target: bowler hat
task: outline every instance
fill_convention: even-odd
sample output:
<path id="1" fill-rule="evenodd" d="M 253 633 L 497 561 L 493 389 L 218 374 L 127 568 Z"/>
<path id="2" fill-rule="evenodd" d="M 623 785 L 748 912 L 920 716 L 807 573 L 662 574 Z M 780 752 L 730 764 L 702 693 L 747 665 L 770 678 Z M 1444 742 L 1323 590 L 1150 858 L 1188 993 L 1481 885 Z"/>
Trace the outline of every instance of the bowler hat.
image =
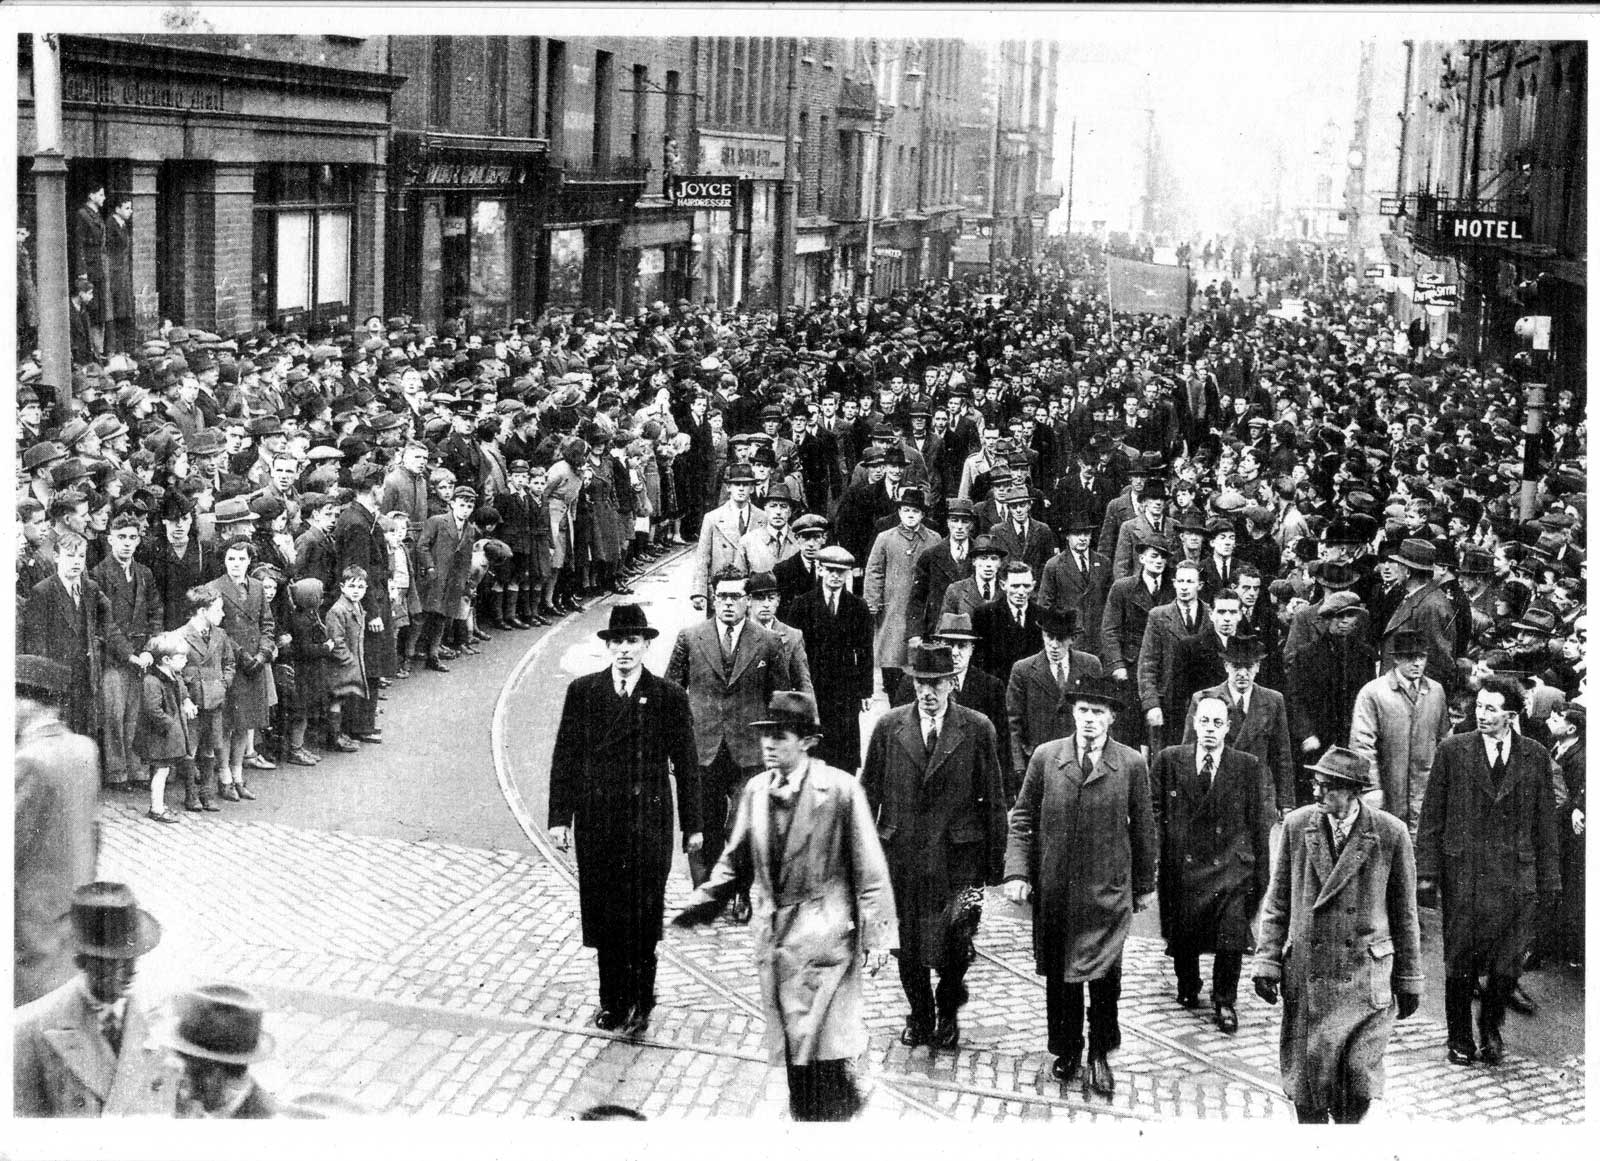
<path id="1" fill-rule="evenodd" d="M 1436 558 L 1435 547 L 1430 541 L 1418 538 L 1403 540 L 1399 552 L 1386 557 L 1388 561 L 1401 564 L 1411 570 L 1432 572 Z"/>
<path id="2" fill-rule="evenodd" d="M 831 545 L 818 552 L 816 559 L 817 564 L 824 567 L 844 568 L 849 569 L 855 567 L 856 562 L 854 556 L 841 546 Z"/>
<path id="3" fill-rule="evenodd" d="M 1368 760 L 1348 749 L 1336 745 L 1331 747 L 1316 763 L 1309 765 L 1308 769 L 1325 779 L 1346 783 L 1360 790 L 1372 789 L 1370 764 Z"/>
<path id="4" fill-rule="evenodd" d="M 14 688 L 35 691 L 48 695 L 57 695 L 67 692 L 71 684 L 71 672 L 69 667 L 54 659 L 38 655 L 24 654 L 15 658 Z"/>
<path id="5" fill-rule="evenodd" d="M 649 624 L 644 609 L 636 603 L 626 603 L 614 606 L 611 610 L 608 626 L 604 629 L 597 632 L 597 636 L 606 641 L 621 638 L 637 636 L 653 640 L 660 632 Z"/>
<path id="6" fill-rule="evenodd" d="M 139 908 L 130 887 L 120 883 L 97 880 L 74 890 L 69 913 L 74 949 L 79 953 L 110 959 L 132 959 L 147 953 L 160 942 L 161 926 L 149 913 Z"/>
<path id="7" fill-rule="evenodd" d="M 959 640 L 976 642 L 982 638 L 974 632 L 970 614 L 948 612 L 941 615 L 936 631 L 927 638 L 932 641 L 944 641 Z"/>
<path id="8" fill-rule="evenodd" d="M 239 1065 L 260 1061 L 271 1055 L 275 1041 L 262 1027 L 264 1008 L 256 996 L 240 986 L 226 983 L 211 983 L 197 987 L 176 999 L 177 1021 L 168 1038 L 169 1047 L 180 1055 Z"/>
<path id="9" fill-rule="evenodd" d="M 908 647 L 905 670 L 913 679 L 934 680 L 955 676 L 958 671 L 953 658 L 953 654 L 948 645 L 932 644 L 916 644 Z"/>
<path id="10" fill-rule="evenodd" d="M 820 735 L 822 731 L 815 700 L 812 696 L 801 691 L 789 690 L 777 690 L 770 695 L 767 711 L 767 717 L 750 723 L 754 729 L 772 728 L 793 731 L 803 737 Z"/>
<path id="11" fill-rule="evenodd" d="M 1037 617 L 1039 627 L 1045 635 L 1057 638 L 1074 637 L 1080 630 L 1080 612 L 1075 606 L 1059 610 L 1048 608 L 1042 610 Z"/>
<path id="12" fill-rule="evenodd" d="M 1426 656 L 1429 652 L 1427 639 L 1422 632 L 1415 630 L 1398 630 L 1389 639 L 1389 650 L 1392 655 L 1398 657 L 1411 657 Z"/>
<path id="13" fill-rule="evenodd" d="M 1121 690 L 1115 682 L 1107 678 L 1099 676 L 1081 676 L 1072 683 L 1067 692 L 1067 699 L 1072 702 L 1084 701 L 1102 704 L 1115 711 L 1120 711 L 1124 704 Z"/>

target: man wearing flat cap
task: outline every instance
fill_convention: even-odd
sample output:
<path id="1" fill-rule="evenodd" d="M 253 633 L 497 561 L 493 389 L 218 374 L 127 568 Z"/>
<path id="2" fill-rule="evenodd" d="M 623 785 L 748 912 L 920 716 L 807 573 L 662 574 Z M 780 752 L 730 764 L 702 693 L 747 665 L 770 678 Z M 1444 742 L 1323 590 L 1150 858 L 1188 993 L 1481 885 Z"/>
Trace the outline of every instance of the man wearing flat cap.
<path id="1" fill-rule="evenodd" d="M 860 715 L 869 708 L 874 690 L 874 622 L 865 602 L 850 591 L 850 578 L 856 559 L 844 548 L 834 545 L 819 550 L 815 559 L 821 583 L 793 600 L 786 622 L 800 632 L 805 643 L 809 672 L 818 696 L 818 709 L 824 732 L 817 748 L 818 757 L 835 767 L 854 772 L 860 765 Z"/>
<path id="2" fill-rule="evenodd" d="M 1409 833 L 1398 819 L 1362 805 L 1361 796 L 1371 786 L 1368 762 L 1349 750 L 1333 746 L 1313 767 L 1315 804 L 1296 809 L 1286 819 L 1260 916 L 1253 980 L 1256 993 L 1269 1004 L 1276 1004 L 1281 990 L 1284 1006 L 1280 1043 L 1282 1085 L 1301 1123 L 1358 1123 L 1366 1116 L 1371 1101 L 1383 1095 L 1385 1078 L 1383 1056 L 1396 1019 L 1408 1019 L 1420 1004 L 1423 986 L 1417 902 L 1417 866 Z"/>
<path id="3" fill-rule="evenodd" d="M 875 724 L 860 778 L 887 858 L 896 901 L 901 948 L 898 954 L 900 977 L 910 1008 L 900 1042 L 952 1050 L 959 1045 L 958 1010 L 968 997 L 963 978 L 973 958 L 972 938 L 981 912 L 983 886 L 1000 882 L 1006 840 L 1005 803 L 997 735 L 987 717 L 952 700 L 957 670 L 949 645 L 912 645 L 905 668 L 914 685 L 914 703 L 889 710 Z M 929 970 L 938 972 L 938 988 L 931 986 Z"/>
<path id="4" fill-rule="evenodd" d="M 15 1010 L 13 1018 L 13 1085 L 16 1117 L 173 1116 L 179 1091 L 178 1077 L 152 1033 L 150 1011 L 130 990 L 137 973 L 138 959 L 159 944 L 162 929 L 154 917 L 139 907 L 130 888 L 117 882 L 90 882 L 74 891 L 67 916 L 77 973 L 54 990 Z"/>

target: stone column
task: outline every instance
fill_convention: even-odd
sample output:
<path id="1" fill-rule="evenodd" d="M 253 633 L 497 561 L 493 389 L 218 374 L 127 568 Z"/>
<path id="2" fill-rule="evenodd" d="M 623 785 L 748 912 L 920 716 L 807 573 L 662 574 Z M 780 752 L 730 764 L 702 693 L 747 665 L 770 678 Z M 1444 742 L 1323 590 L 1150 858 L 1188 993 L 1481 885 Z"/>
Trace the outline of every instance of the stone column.
<path id="1" fill-rule="evenodd" d="M 130 190 L 133 199 L 132 242 L 133 285 L 135 300 L 135 327 L 140 338 L 153 334 L 160 325 L 159 260 L 157 249 L 157 226 L 158 220 L 157 177 L 160 165 L 157 161 L 136 160 L 131 163 Z M 174 254 L 168 260 L 180 260 Z"/>

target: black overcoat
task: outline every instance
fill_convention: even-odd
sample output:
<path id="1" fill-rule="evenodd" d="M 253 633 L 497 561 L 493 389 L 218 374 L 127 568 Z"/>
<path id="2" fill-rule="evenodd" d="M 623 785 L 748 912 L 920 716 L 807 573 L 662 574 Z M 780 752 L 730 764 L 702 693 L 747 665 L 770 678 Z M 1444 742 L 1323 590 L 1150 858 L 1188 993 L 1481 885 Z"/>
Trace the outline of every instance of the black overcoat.
<path id="1" fill-rule="evenodd" d="M 860 701 L 872 696 L 874 686 L 873 619 L 864 602 L 846 589 L 840 592 L 838 617 L 831 614 L 820 587 L 796 599 L 787 622 L 801 633 L 805 643 L 808 664 L 824 734 L 813 755 L 839 769 L 854 772 L 860 767 Z"/>

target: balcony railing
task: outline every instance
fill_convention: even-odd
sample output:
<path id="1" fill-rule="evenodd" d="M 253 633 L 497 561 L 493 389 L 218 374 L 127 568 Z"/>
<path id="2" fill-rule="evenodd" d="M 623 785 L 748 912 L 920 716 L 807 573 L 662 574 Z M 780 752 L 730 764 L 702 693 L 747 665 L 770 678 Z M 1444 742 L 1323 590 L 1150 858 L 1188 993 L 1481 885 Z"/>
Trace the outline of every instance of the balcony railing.
<path id="1" fill-rule="evenodd" d="M 648 162 L 635 159 L 631 156 L 620 156 L 608 159 L 602 158 L 597 165 L 592 162 L 586 167 L 569 164 L 558 167 L 564 184 L 604 185 L 632 185 L 643 184 L 648 180 L 651 168 Z"/>

